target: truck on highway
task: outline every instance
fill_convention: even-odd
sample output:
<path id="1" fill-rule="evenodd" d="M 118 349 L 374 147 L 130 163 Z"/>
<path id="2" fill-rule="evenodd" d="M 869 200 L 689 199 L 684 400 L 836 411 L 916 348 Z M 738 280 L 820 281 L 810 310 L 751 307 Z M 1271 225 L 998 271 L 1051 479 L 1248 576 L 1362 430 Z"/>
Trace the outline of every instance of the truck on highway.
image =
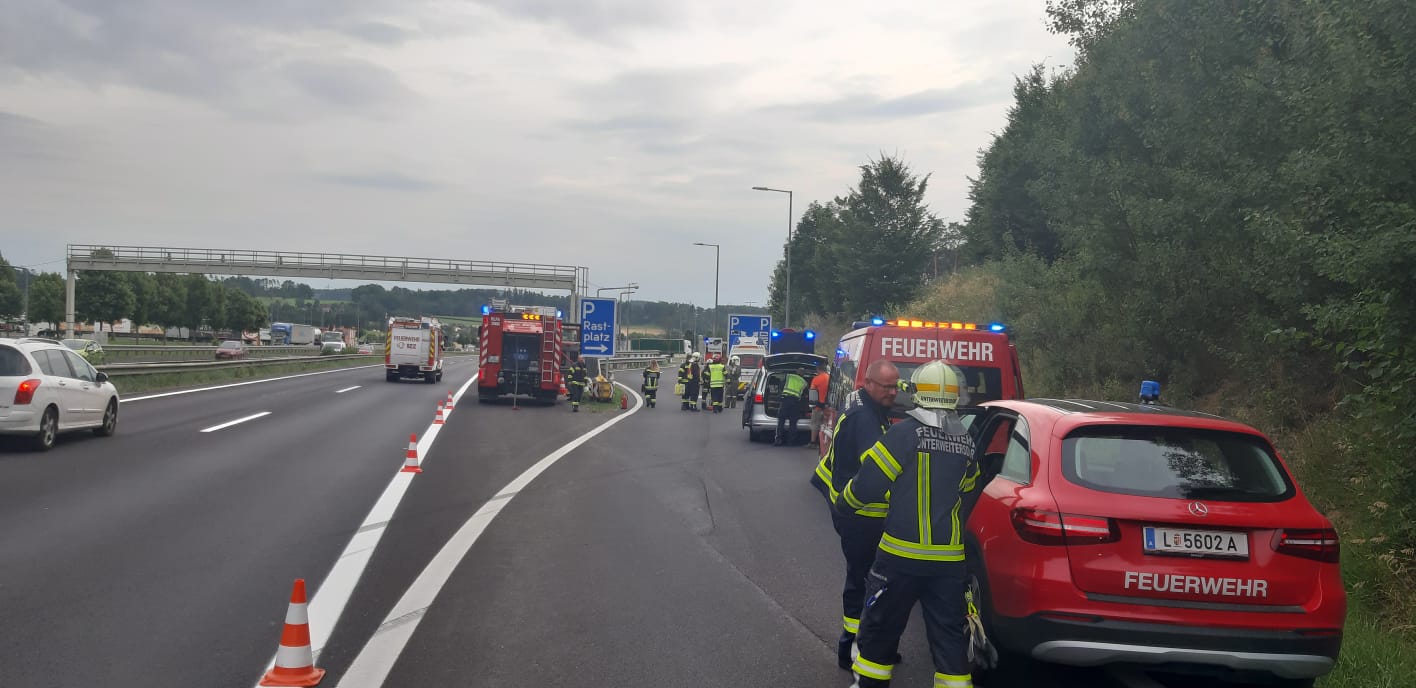
<path id="1" fill-rule="evenodd" d="M 437 319 L 428 317 L 394 317 L 389 320 L 388 331 L 385 340 L 385 365 L 387 382 L 395 382 L 407 377 L 420 377 L 427 383 L 431 384 L 441 380 L 443 375 L 444 351 L 446 346 L 443 329 Z"/>
<path id="2" fill-rule="evenodd" d="M 316 343 L 317 329 L 310 325 L 287 323 L 271 323 L 271 345 L 306 345 Z"/>
<path id="3" fill-rule="evenodd" d="M 563 323 L 556 308 L 549 306 L 515 306 L 496 299 L 492 304 L 483 307 L 483 319 L 479 335 L 479 364 L 478 387 L 479 401 L 489 402 L 503 396 L 530 396 L 545 404 L 553 404 L 557 401 L 563 381 L 562 367 L 567 363 L 563 339 Z"/>

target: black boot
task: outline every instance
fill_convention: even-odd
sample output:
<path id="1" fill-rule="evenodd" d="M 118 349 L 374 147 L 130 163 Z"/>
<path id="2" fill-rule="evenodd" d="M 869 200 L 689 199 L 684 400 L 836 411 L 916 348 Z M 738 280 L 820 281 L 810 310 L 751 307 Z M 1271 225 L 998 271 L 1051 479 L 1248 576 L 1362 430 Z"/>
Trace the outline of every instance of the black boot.
<path id="1" fill-rule="evenodd" d="M 849 671 L 853 664 L 852 649 L 855 639 L 855 634 L 843 631 L 838 641 L 838 663 L 841 669 Z"/>

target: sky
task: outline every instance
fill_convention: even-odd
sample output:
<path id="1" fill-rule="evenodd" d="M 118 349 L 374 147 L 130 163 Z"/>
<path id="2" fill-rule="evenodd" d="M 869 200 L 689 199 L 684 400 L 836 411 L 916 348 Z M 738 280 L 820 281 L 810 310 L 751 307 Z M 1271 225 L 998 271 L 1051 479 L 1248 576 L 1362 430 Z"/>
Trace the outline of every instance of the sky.
<path id="1" fill-rule="evenodd" d="M 848 191 L 859 178 L 858 166 L 883 154 L 900 155 L 916 172 L 932 174 L 927 201 L 944 220 L 962 220 L 977 155 L 1002 128 L 1015 78 L 1037 63 L 1060 69 L 1073 58 L 1064 38 L 1045 31 L 1044 0 L 685 2 L 678 0 L 124 0 L 0 0 L 0 252 L 13 264 L 61 272 L 67 243 L 279 250 L 586 265 L 592 288 L 639 284 L 635 298 L 713 304 L 714 252 L 693 242 L 721 244 L 720 303 L 762 303 L 788 231 L 787 196 L 750 187 L 792 189 L 795 212 Z M 350 285 L 340 281 L 309 279 L 315 289 Z"/>

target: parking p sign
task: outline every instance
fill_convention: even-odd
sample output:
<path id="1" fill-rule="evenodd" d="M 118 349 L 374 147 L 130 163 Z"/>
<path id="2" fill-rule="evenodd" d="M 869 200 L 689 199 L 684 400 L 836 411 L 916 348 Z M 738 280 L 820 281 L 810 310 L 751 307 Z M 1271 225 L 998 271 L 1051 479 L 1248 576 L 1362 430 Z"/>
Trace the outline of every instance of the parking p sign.
<path id="1" fill-rule="evenodd" d="M 728 324 L 729 340 L 729 346 L 737 344 L 742 337 L 755 337 L 758 343 L 766 347 L 772 328 L 772 316 L 758 315 L 730 315 Z"/>
<path id="2" fill-rule="evenodd" d="M 583 356 L 610 357 L 615 356 L 616 310 L 616 300 L 612 298 L 586 298 L 581 299 L 580 351 Z"/>

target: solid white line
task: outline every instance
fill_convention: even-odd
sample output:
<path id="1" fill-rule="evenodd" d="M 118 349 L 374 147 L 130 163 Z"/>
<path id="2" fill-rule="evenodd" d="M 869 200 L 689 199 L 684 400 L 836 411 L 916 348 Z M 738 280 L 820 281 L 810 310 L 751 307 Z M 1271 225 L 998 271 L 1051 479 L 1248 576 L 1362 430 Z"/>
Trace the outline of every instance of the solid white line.
<path id="1" fill-rule="evenodd" d="M 534 464 L 501 490 L 468 519 L 433 558 L 393 608 L 341 678 L 337 688 L 370 688 L 381 687 L 424 615 L 456 568 L 495 517 L 533 480 L 563 457 L 592 438 L 635 413 L 643 406 L 643 399 L 626 385 L 615 383 L 637 399 L 634 408 L 592 429 Z"/>
<path id="2" fill-rule="evenodd" d="M 233 426 L 252 420 L 260 418 L 271 414 L 271 411 L 265 411 L 230 421 L 203 429 L 199 432 L 208 433 L 221 430 Z"/>
<path id="3" fill-rule="evenodd" d="M 337 373 L 374 368 L 382 368 L 384 364 L 380 363 L 370 365 L 356 366 L 276 377 L 253 380 L 242 382 L 147 395 L 120 399 L 120 403 L 129 403 L 139 401 L 217 390 L 312 376 Z"/>
<path id="4" fill-rule="evenodd" d="M 309 624 L 312 651 L 316 660 L 336 626 L 346 605 L 363 574 L 388 524 L 416 474 L 402 472 L 400 466 L 343 551 L 308 602 Z M 420 463 L 424 463 L 434 441 L 443 425 L 429 424 L 416 444 Z M 454 393 L 454 401 L 459 400 L 479 376 L 475 374 Z M 273 656 L 262 671 L 262 675 L 275 664 Z M 451 412 L 445 410 L 444 417 L 448 419 Z"/>
<path id="5" fill-rule="evenodd" d="M 349 387 L 339 390 L 334 391 L 335 394 L 340 394 L 354 390 L 363 387 L 360 385 L 355 385 L 353 386 Z"/>

